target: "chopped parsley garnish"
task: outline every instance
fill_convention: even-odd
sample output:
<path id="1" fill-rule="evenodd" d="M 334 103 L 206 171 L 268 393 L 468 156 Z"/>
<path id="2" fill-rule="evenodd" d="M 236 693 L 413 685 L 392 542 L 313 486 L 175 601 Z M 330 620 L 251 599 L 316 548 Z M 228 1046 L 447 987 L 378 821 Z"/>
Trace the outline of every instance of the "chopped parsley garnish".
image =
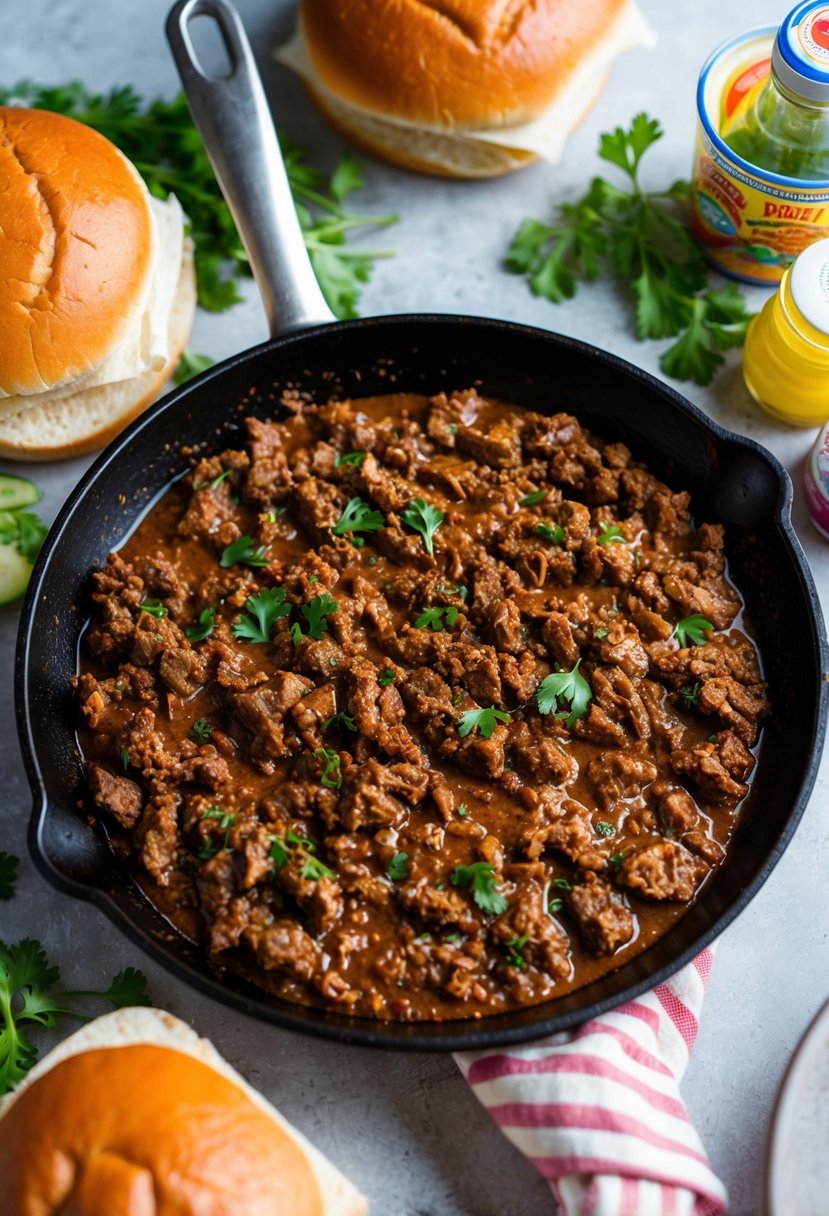
<path id="1" fill-rule="evenodd" d="M 220 805 L 211 805 L 201 815 L 202 820 L 216 820 L 218 829 L 224 835 L 215 837 L 210 834 L 197 854 L 200 860 L 210 860 L 220 852 L 228 848 L 229 833 L 237 818 L 236 813 L 228 812 Z"/>
<path id="2" fill-rule="evenodd" d="M 563 898 L 554 898 L 549 901 L 548 906 L 549 912 L 554 915 L 562 911 L 564 904 Z"/>
<path id="3" fill-rule="evenodd" d="M 556 888 L 567 891 L 572 891 L 572 886 L 569 881 L 564 878 L 558 877 L 553 880 L 552 885 Z"/>
<path id="4" fill-rule="evenodd" d="M 265 555 L 265 545 L 256 547 L 252 537 L 244 534 L 225 548 L 220 556 L 220 566 L 227 569 L 235 564 L 245 564 L 252 567 L 263 567 L 269 565 Z"/>
<path id="5" fill-rule="evenodd" d="M 367 454 L 365 451 L 353 451 L 351 452 L 338 454 L 336 458 L 334 467 L 337 468 L 347 465 L 353 466 L 359 469 Z"/>
<path id="6" fill-rule="evenodd" d="M 185 632 L 187 639 L 192 642 L 204 641 L 213 631 L 215 627 L 215 610 L 211 607 L 206 607 L 200 612 L 197 625 L 187 628 Z"/>
<path id="7" fill-rule="evenodd" d="M 671 635 L 678 641 L 680 648 L 686 648 L 690 644 L 703 645 L 707 643 L 706 631 L 714 631 L 714 625 L 701 615 L 696 614 L 678 621 Z"/>
<path id="8" fill-rule="evenodd" d="M 324 731 L 329 729 L 332 725 L 336 727 L 341 727 L 356 734 L 357 730 L 356 724 L 353 717 L 342 711 L 341 711 L 327 718 L 323 723 L 322 727 Z"/>
<path id="9" fill-rule="evenodd" d="M 447 606 L 443 607 L 434 607 L 423 609 L 414 622 L 416 628 L 430 628 L 436 632 L 446 628 L 451 628 L 457 623 L 459 612 L 456 606 Z"/>
<path id="10" fill-rule="evenodd" d="M 249 616 L 242 616 L 232 624 L 232 633 L 238 639 L 259 644 L 267 643 L 270 639 L 273 627 L 276 621 L 290 613 L 290 605 L 284 601 L 286 594 L 283 588 L 265 588 L 256 596 L 249 596 L 244 606 Z"/>
<path id="11" fill-rule="evenodd" d="M 38 941 L 25 939 L 12 946 L 0 941 L 0 1084 L 0 1094 L 11 1091 L 32 1067 L 38 1058 L 38 1049 L 29 1039 L 28 1028 L 35 1025 L 50 1030 L 56 1028 L 59 1015 L 78 1017 L 85 1021 L 86 1016 L 72 1008 L 74 998 L 97 997 L 110 1003 L 115 1008 L 149 1004 L 144 973 L 130 967 L 117 974 L 105 991 L 59 991 L 60 975 L 58 967 L 51 965 Z"/>
<path id="12" fill-rule="evenodd" d="M 15 856 L 0 850 L 0 900 L 9 900 L 15 895 L 16 872 L 20 860 Z"/>
<path id="13" fill-rule="evenodd" d="M 317 880 L 324 878 L 335 879 L 336 875 L 334 871 L 329 868 L 317 858 L 309 855 L 305 860 L 300 871 L 300 876 L 306 879 Z"/>
<path id="14" fill-rule="evenodd" d="M 400 881 L 408 877 L 409 871 L 409 857 L 407 852 L 399 852 L 394 854 L 386 868 L 387 875 L 394 881 Z"/>
<path id="15" fill-rule="evenodd" d="M 494 705 L 487 708 L 480 708 L 464 711 L 458 719 L 458 733 L 462 738 L 468 736 L 472 731 L 477 729 L 481 736 L 486 739 L 490 738 L 494 732 L 498 723 L 506 723 L 510 721 L 510 713 L 497 709 Z"/>
<path id="16" fill-rule="evenodd" d="M 336 613 L 338 607 L 337 603 L 326 591 L 319 595 L 301 607 L 300 612 L 305 619 L 307 627 L 307 634 L 303 633 L 301 624 L 296 622 L 291 626 L 290 633 L 291 638 L 296 646 L 305 636 L 319 641 L 328 630 L 328 617 Z"/>
<path id="17" fill-rule="evenodd" d="M 395 677 L 395 671 L 389 667 L 380 672 L 377 678 L 377 681 L 380 686 L 385 688 L 394 683 Z"/>
<path id="18" fill-rule="evenodd" d="M 269 857 L 274 863 L 276 869 L 280 869 L 289 861 L 290 851 L 286 844 L 285 840 L 279 837 L 271 837 L 271 848 L 269 852 Z"/>
<path id="19" fill-rule="evenodd" d="M 608 859 L 610 865 L 616 870 L 618 870 L 628 854 L 631 850 L 623 850 L 611 856 Z"/>
<path id="20" fill-rule="evenodd" d="M 525 969 L 527 964 L 523 952 L 529 938 L 527 934 L 515 937 L 505 943 L 505 948 L 507 955 L 506 960 L 508 964 L 520 970 Z"/>
<path id="21" fill-rule="evenodd" d="M 608 635 L 609 630 L 605 627 L 600 627 L 595 630 L 594 634 L 594 638 L 598 640 L 604 640 Z"/>
<path id="22" fill-rule="evenodd" d="M 698 705 L 701 686 L 700 682 L 697 681 L 686 685 L 680 690 L 680 699 L 683 705 L 690 710 Z"/>
<path id="23" fill-rule="evenodd" d="M 557 524 L 553 525 L 549 525 L 541 523 L 535 526 L 535 533 L 555 544 L 559 544 L 563 542 L 564 538 L 564 528 Z"/>
<path id="24" fill-rule="evenodd" d="M 129 749 L 126 748 L 121 751 L 121 758 L 122 766 L 125 772 L 129 770 L 130 764 L 130 754 Z"/>
<path id="25" fill-rule="evenodd" d="M 201 815 L 201 820 L 218 820 L 218 829 L 224 831 L 229 829 L 235 822 L 237 817 L 235 813 L 227 812 L 221 805 L 215 804 L 207 808 Z"/>
<path id="26" fill-rule="evenodd" d="M 615 826 L 605 820 L 598 820 L 595 825 L 595 829 L 598 834 L 604 837 L 609 837 L 615 835 Z"/>
<path id="27" fill-rule="evenodd" d="M 404 523 L 421 535 L 426 552 L 432 557 L 434 550 L 433 543 L 435 534 L 444 519 L 444 512 L 421 498 L 414 498 L 402 512 L 401 517 Z"/>
<path id="28" fill-rule="evenodd" d="M 597 539 L 599 545 L 604 547 L 611 543 L 621 543 L 628 544 L 630 543 L 623 533 L 618 524 L 610 524 L 605 521 L 599 523 L 600 533 Z"/>
<path id="29" fill-rule="evenodd" d="M 441 583 L 436 588 L 438 594 L 449 595 L 458 595 L 464 602 L 467 598 L 468 594 L 468 587 L 460 584 L 453 586 L 447 586 Z"/>
<path id="30" fill-rule="evenodd" d="M 218 475 L 211 480 L 201 482 L 194 484 L 194 490 L 199 491 L 206 488 L 215 489 L 227 478 L 231 475 L 233 469 L 229 468 L 224 470 Z M 206 356 L 194 356 L 203 360 Z M 204 366 L 212 366 L 212 360 Z M 199 371 L 204 370 L 204 368 L 200 368 Z M 194 375 L 199 373 L 193 372 Z"/>
<path id="31" fill-rule="evenodd" d="M 139 606 L 142 611 L 147 613 L 155 618 L 160 620 L 168 615 L 168 609 L 158 600 L 148 600 L 142 602 Z"/>
<path id="32" fill-rule="evenodd" d="M 450 876 L 450 880 L 453 885 L 464 889 L 471 887 L 474 901 L 485 914 L 497 916 L 505 912 L 509 905 L 507 899 L 496 890 L 494 866 L 486 862 L 477 862 L 467 866 L 460 865 L 455 867 Z"/>
<path id="33" fill-rule="evenodd" d="M 314 750 L 314 755 L 323 765 L 323 770 L 320 776 L 321 784 L 330 789 L 339 789 L 342 785 L 343 779 L 341 769 L 340 755 L 334 750 L 320 747 Z"/>
<path id="34" fill-rule="evenodd" d="M 385 525 L 385 520 L 381 511 L 372 509 L 366 501 L 359 497 L 355 497 L 350 499 L 337 522 L 332 529 L 334 536 L 347 536 L 355 546 L 362 547 L 364 540 L 353 534 L 361 532 L 372 532 L 382 529 Z"/>
<path id="35" fill-rule="evenodd" d="M 212 734 L 212 728 L 206 718 L 201 718 L 192 724 L 190 733 L 195 740 L 202 743 L 208 742 Z"/>
<path id="36" fill-rule="evenodd" d="M 551 673 L 542 681 L 534 696 L 540 713 L 546 715 L 557 710 L 560 700 L 569 703 L 570 713 L 558 712 L 557 717 L 566 719 L 567 726 L 571 729 L 575 722 L 586 715 L 589 703 L 592 698 L 592 691 L 588 682 L 579 672 L 580 658 L 570 672 L 562 671 Z"/>
<path id="37" fill-rule="evenodd" d="M 519 500 L 519 507 L 528 507 L 540 504 L 544 499 L 546 494 L 546 490 L 540 490 L 526 495 Z"/>
<path id="38" fill-rule="evenodd" d="M 458 817 L 463 818 L 467 817 L 468 813 L 468 809 L 463 803 L 457 807 L 456 813 Z"/>

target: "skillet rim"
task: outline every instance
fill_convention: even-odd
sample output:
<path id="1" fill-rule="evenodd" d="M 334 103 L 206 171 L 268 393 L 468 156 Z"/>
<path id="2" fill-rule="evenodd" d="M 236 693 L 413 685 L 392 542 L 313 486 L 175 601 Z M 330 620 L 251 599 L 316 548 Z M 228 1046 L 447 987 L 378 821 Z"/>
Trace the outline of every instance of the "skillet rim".
<path id="1" fill-rule="evenodd" d="M 764 884 L 790 842 L 809 801 L 819 767 L 829 708 L 829 647 L 819 599 L 809 565 L 791 521 L 792 481 L 780 461 L 757 441 L 724 428 L 666 382 L 623 358 L 575 338 L 535 326 L 466 314 L 420 313 L 383 315 L 309 326 L 276 336 L 225 359 L 160 399 L 119 434 L 91 464 L 61 507 L 36 562 L 22 606 L 15 657 L 15 711 L 22 756 L 33 799 L 28 831 L 28 846 L 39 871 L 59 890 L 92 903 L 146 953 L 192 987 L 248 1015 L 289 1029 L 352 1044 L 402 1050 L 440 1051 L 471 1050 L 522 1042 L 570 1028 L 613 1009 L 664 982 L 694 958 L 740 914 Z M 160 415 L 180 408 L 204 387 L 261 356 L 323 336 L 387 326 L 400 327 L 413 324 L 446 327 L 481 327 L 571 350 L 628 377 L 663 398 L 668 405 L 711 435 L 718 450 L 728 448 L 749 452 L 768 467 L 779 487 L 773 516 L 797 573 L 812 627 L 818 683 L 807 764 L 782 830 L 759 870 L 739 894 L 687 948 L 657 969 L 618 992 L 573 1011 L 532 1018 L 532 1013 L 556 1005 L 555 999 L 500 1015 L 440 1022 L 402 1023 L 353 1018 L 273 998 L 262 1001 L 251 984 L 251 993 L 219 982 L 207 969 L 198 969 L 168 951 L 163 942 L 145 930 L 99 885 L 67 876 L 52 864 L 42 840 L 51 808 L 30 726 L 29 706 L 32 678 L 29 656 L 41 587 L 49 572 L 51 560 L 72 521 L 75 510 L 99 478 Z M 492 1023 L 520 1014 L 531 1019 L 516 1026 L 496 1026 Z M 134 523 L 149 507 L 144 503 Z"/>

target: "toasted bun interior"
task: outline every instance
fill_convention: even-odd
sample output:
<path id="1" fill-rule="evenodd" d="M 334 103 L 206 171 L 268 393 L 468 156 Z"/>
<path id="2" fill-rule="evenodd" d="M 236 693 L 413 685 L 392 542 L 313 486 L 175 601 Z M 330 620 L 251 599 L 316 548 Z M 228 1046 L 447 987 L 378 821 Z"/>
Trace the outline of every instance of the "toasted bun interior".
<path id="1" fill-rule="evenodd" d="M 220 1058 L 212 1047 L 178 1021 L 158 1010 L 124 1010 L 97 1020 L 48 1056 L 0 1109 L 0 1176 L 3 1180 L 3 1210 L 18 1216 L 266 1216 L 363 1216 L 368 1209 L 356 1190 Z"/>
<path id="2" fill-rule="evenodd" d="M 67 117 L 45 111 L 0 107 L 0 199 L 2 203 L 0 230 L 0 397 L 42 392 L 78 379 L 97 367 L 143 309 L 149 291 L 154 250 L 154 232 L 148 192 L 136 170 L 117 148 L 94 130 Z"/>

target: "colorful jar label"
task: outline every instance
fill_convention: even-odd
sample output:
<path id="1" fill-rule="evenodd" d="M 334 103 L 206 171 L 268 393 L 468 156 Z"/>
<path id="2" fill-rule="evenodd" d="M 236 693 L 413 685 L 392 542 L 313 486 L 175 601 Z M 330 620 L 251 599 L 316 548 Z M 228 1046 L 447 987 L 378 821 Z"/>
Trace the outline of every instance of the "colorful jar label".
<path id="1" fill-rule="evenodd" d="M 802 182 L 758 169 L 730 151 L 718 132 L 751 102 L 770 72 L 770 52 L 776 30 L 772 28 L 748 33 L 719 49 L 703 68 L 698 93 L 699 118 L 691 199 L 691 222 L 694 233 L 707 248 L 710 260 L 724 273 L 754 283 L 775 284 L 800 252 L 822 237 L 829 236 L 829 184 Z"/>

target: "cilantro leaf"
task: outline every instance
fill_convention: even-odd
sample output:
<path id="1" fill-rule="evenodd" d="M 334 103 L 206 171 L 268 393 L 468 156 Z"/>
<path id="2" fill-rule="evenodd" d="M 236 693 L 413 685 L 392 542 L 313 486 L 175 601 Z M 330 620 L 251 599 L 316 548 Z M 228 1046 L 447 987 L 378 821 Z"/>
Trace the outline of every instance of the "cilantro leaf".
<path id="1" fill-rule="evenodd" d="M 390 860 L 386 868 L 386 874 L 394 881 L 401 881 L 408 877 L 409 873 L 409 855 L 405 852 L 396 852 Z"/>
<path id="2" fill-rule="evenodd" d="M 562 526 L 557 524 L 553 525 L 539 524 L 535 528 L 535 533 L 555 544 L 559 544 L 563 542 L 565 533 Z"/>
<path id="3" fill-rule="evenodd" d="M 522 970 L 526 968 L 527 964 L 523 951 L 529 939 L 528 934 L 523 934 L 512 938 L 505 943 L 506 957 L 506 962 L 517 969 Z"/>
<path id="4" fill-rule="evenodd" d="M 519 500 L 519 507 L 523 508 L 537 505 L 544 501 L 546 494 L 546 490 L 540 490 L 526 495 Z"/>
<path id="5" fill-rule="evenodd" d="M 300 873 L 300 877 L 317 881 L 322 878 L 336 879 L 336 873 L 325 865 L 317 858 L 312 856 L 308 856 L 303 863 Z"/>
<path id="6" fill-rule="evenodd" d="M 21 510 L 1 510 L 0 515 L 0 543 L 14 545 L 18 552 L 32 565 L 49 530 L 36 513 Z"/>
<path id="7" fill-rule="evenodd" d="M 328 617 L 336 613 L 338 609 L 337 602 L 325 591 L 301 607 L 300 611 L 307 625 L 307 635 L 303 634 L 301 625 L 295 622 L 291 627 L 290 634 L 294 644 L 298 644 L 305 635 L 319 641 L 328 630 Z"/>
<path id="8" fill-rule="evenodd" d="M 474 903 L 486 914 L 497 916 L 506 911 L 509 905 L 507 899 L 496 890 L 494 866 L 486 862 L 476 862 L 467 866 L 459 865 L 454 868 L 450 876 L 451 885 L 465 889 L 471 886 Z"/>
<path id="9" fill-rule="evenodd" d="M 390 668 L 386 668 L 377 676 L 377 681 L 380 686 L 385 688 L 394 683 L 395 678 L 395 674 L 394 670 Z"/>
<path id="10" fill-rule="evenodd" d="M 357 727 L 353 717 L 342 711 L 341 711 L 327 718 L 322 724 L 322 728 L 325 732 L 332 726 L 340 726 L 353 733 L 357 733 Z"/>
<path id="11" fill-rule="evenodd" d="M 444 519 L 444 512 L 421 498 L 415 498 L 406 506 L 401 515 L 402 520 L 422 537 L 425 550 L 431 557 L 434 551 L 433 547 L 434 535 Z"/>
<path id="12" fill-rule="evenodd" d="M 15 891 L 16 872 L 20 861 L 16 856 L 0 851 L 0 900 L 8 900 L 14 897 Z"/>
<path id="13" fill-rule="evenodd" d="M 232 624 L 232 633 L 238 639 L 260 644 L 269 643 L 274 624 L 279 619 L 289 614 L 291 609 L 290 604 L 285 602 L 286 593 L 283 588 L 265 588 L 256 596 L 247 597 L 245 608 L 250 616 L 240 618 Z"/>
<path id="14" fill-rule="evenodd" d="M 699 695 L 701 688 L 699 680 L 684 686 L 680 691 L 680 699 L 685 708 L 691 709 L 697 706 L 699 701 Z"/>
<path id="15" fill-rule="evenodd" d="M 26 938 L 13 946 L 0 942 L 0 1094 L 9 1091 L 21 1080 L 37 1060 L 38 1051 L 27 1035 L 26 1025 L 54 1028 L 61 1014 L 82 1018 L 87 1016 L 70 1007 L 74 997 L 99 997 L 118 1007 L 124 1004 L 147 1004 L 146 979 L 141 972 L 130 969 L 117 975 L 105 991 L 55 992 L 60 980 L 59 968 L 51 965 L 39 942 Z"/>
<path id="16" fill-rule="evenodd" d="M 417 616 L 414 623 L 416 628 L 430 628 L 435 632 L 454 627 L 457 622 L 459 614 L 458 608 L 454 606 L 428 607 Z"/>
<path id="17" fill-rule="evenodd" d="M 145 600 L 139 606 L 140 610 L 147 613 L 156 619 L 160 620 L 168 615 L 168 610 L 158 599 L 153 600 Z"/>
<path id="18" fill-rule="evenodd" d="M 640 339 L 678 338 L 661 357 L 660 366 L 665 374 L 706 384 L 723 361 L 722 351 L 742 344 L 751 318 L 744 297 L 735 285 L 709 291 L 705 258 L 691 235 L 688 219 L 688 183 L 679 180 L 663 191 L 645 191 L 639 184 L 639 167 L 645 152 L 663 136 L 659 122 L 640 112 L 626 129 L 619 127 L 600 136 L 599 157 L 623 172 L 625 189 L 600 176 L 593 179 L 584 194 L 574 202 L 560 205 L 555 222 L 547 225 L 528 219 L 519 227 L 504 261 L 507 269 L 526 276 L 532 292 L 558 304 L 574 295 L 580 280 L 589 281 L 610 270 L 628 285 L 635 308 L 636 333 Z"/>
<path id="19" fill-rule="evenodd" d="M 578 671 L 582 660 L 578 659 L 573 670 L 550 673 L 541 683 L 535 694 L 536 703 L 541 714 L 546 715 L 557 710 L 560 700 L 569 703 L 570 711 L 567 717 L 567 725 L 571 730 L 576 720 L 586 716 L 589 702 L 592 698 L 592 691 L 588 682 Z"/>
<path id="20" fill-rule="evenodd" d="M 703 645 L 707 643 L 706 631 L 714 631 L 714 625 L 701 615 L 695 614 L 676 623 L 672 635 L 683 649 L 690 644 Z"/>
<path id="21" fill-rule="evenodd" d="M 607 821 L 603 820 L 598 820 L 595 824 L 595 830 L 600 836 L 609 837 L 615 834 L 615 827 Z"/>
<path id="22" fill-rule="evenodd" d="M 267 566 L 268 562 L 264 555 L 266 546 L 255 547 L 253 539 L 249 534 L 240 537 L 225 548 L 221 555 L 219 564 L 223 568 L 228 568 L 238 563 L 244 564 L 254 567 L 262 567 Z"/>
<path id="23" fill-rule="evenodd" d="M 603 547 L 611 543 L 621 543 L 628 544 L 630 543 L 622 532 L 621 528 L 616 524 L 610 524 L 606 521 L 601 521 L 599 525 L 600 533 L 597 538 L 598 544 Z"/>
<path id="24" fill-rule="evenodd" d="M 215 627 L 215 610 L 211 607 L 207 607 L 200 612 L 197 625 L 189 627 L 185 630 L 185 634 L 188 640 L 192 642 L 202 641 L 211 635 Z"/>
<path id="25" fill-rule="evenodd" d="M 498 723 L 506 723 L 510 721 L 510 713 L 497 709 L 494 705 L 487 708 L 478 708 L 462 712 L 458 720 L 458 733 L 460 737 L 467 737 L 475 728 L 483 738 L 487 739 L 491 737 Z"/>
<path id="26" fill-rule="evenodd" d="M 334 464 L 334 468 L 339 468 L 347 465 L 351 465 L 358 469 L 360 468 L 367 454 L 365 451 L 354 451 L 347 453 L 341 453 L 337 455 Z"/>
<path id="27" fill-rule="evenodd" d="M 322 763 L 323 769 L 320 778 L 321 784 L 327 788 L 336 790 L 342 786 L 343 780 L 341 769 L 340 755 L 335 750 L 324 748 L 317 748 L 314 752 L 315 757 Z"/>
<path id="28" fill-rule="evenodd" d="M 212 735 L 212 728 L 207 719 L 201 718 L 193 723 L 190 733 L 192 738 L 196 741 L 201 743 L 205 743 L 209 741 Z"/>
<path id="29" fill-rule="evenodd" d="M 382 529 L 385 525 L 385 518 L 380 510 L 372 510 L 367 502 L 359 497 L 353 497 L 348 502 L 339 519 L 332 529 L 334 536 L 348 536 L 356 546 L 361 547 L 364 542 L 361 538 L 353 538 L 353 533 L 364 532 L 372 532 Z"/>
<path id="30" fill-rule="evenodd" d="M 210 367 L 214 365 L 215 361 L 212 357 L 202 354 L 195 353 L 185 348 L 175 369 L 172 378 L 175 385 L 179 386 L 194 378 Z"/>

